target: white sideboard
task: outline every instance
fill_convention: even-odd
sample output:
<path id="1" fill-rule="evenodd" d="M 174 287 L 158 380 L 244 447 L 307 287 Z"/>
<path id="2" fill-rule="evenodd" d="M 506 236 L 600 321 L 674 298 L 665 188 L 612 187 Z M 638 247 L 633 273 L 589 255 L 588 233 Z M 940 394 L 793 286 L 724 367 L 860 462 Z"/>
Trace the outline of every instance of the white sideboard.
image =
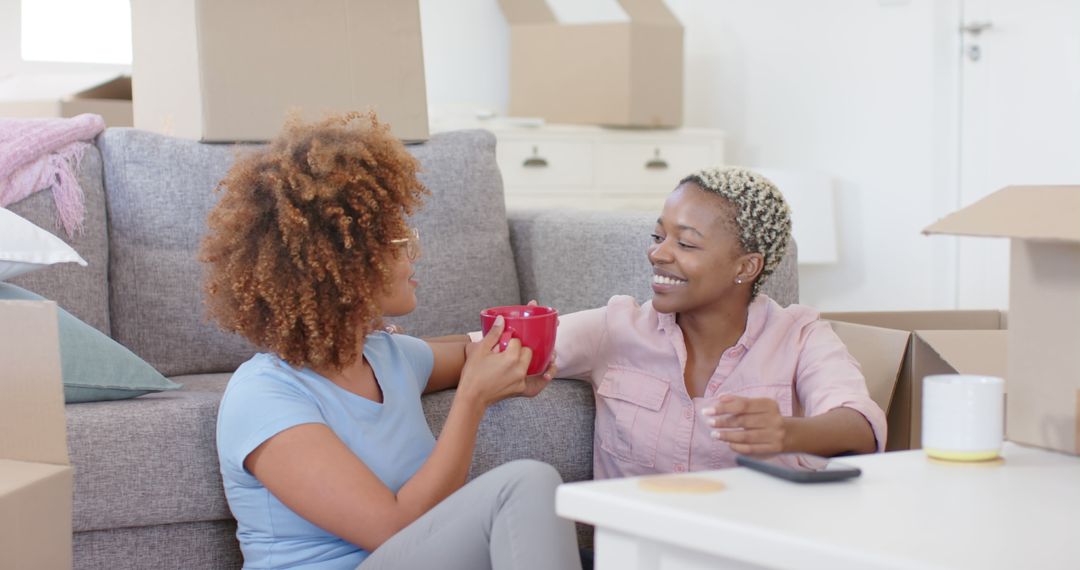
<path id="1" fill-rule="evenodd" d="M 497 138 L 497 160 L 502 174 L 507 208 L 546 208 L 557 207 L 620 210 L 659 211 L 665 198 L 682 177 L 698 169 L 724 164 L 724 134 L 720 130 L 691 128 L 673 129 L 626 129 L 581 125 L 538 124 L 522 121 L 493 119 L 489 120 L 441 122 L 432 120 L 432 132 L 464 128 L 481 128 L 491 131 Z"/>
<path id="2" fill-rule="evenodd" d="M 725 164 L 725 136 L 722 130 L 699 128 L 662 129 L 630 129 L 554 124 L 508 118 L 455 120 L 434 118 L 431 125 L 432 132 L 481 127 L 494 133 L 497 139 L 497 159 L 503 178 L 506 206 L 511 209 L 552 208 L 572 208 L 660 212 L 664 200 L 683 177 L 703 168 Z M 795 239 L 799 244 L 800 264 L 836 263 L 838 259 L 832 176 L 812 171 L 795 171 L 771 168 L 755 168 L 776 182 L 792 207 Z"/>
<path id="3" fill-rule="evenodd" d="M 683 176 L 699 169 L 724 163 L 724 144 L 722 131 L 702 129 L 636 130 L 578 126 L 549 125 L 537 128 L 492 128 L 498 140 L 497 159 L 503 176 L 508 208 L 559 207 L 659 211 L 665 198 Z"/>

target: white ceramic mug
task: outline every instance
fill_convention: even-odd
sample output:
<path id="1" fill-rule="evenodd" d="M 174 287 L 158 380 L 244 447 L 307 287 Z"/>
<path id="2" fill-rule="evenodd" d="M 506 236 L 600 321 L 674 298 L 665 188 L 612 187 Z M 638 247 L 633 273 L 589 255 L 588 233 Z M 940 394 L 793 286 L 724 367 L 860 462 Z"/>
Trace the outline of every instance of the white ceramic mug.
<path id="1" fill-rule="evenodd" d="M 954 374 L 925 376 L 923 383 L 922 435 L 922 447 L 930 457 L 954 461 L 981 461 L 993 459 L 999 455 L 1003 440 L 1004 406 L 1004 382 L 1002 378 L 990 376 Z"/>

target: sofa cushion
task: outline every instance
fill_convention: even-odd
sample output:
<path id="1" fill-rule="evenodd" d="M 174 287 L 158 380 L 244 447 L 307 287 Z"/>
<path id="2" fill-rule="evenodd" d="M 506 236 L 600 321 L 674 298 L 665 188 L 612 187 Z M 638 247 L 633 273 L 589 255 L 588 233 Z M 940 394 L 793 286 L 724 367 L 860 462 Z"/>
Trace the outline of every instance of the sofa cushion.
<path id="1" fill-rule="evenodd" d="M 227 519 L 231 517 L 224 497 L 216 453 L 215 432 L 217 409 L 229 374 L 173 377 L 185 387 L 181 390 L 152 394 L 134 400 L 66 405 L 69 453 L 75 470 L 73 528 L 75 532 L 127 527 Z"/>
<path id="2" fill-rule="evenodd" d="M 79 532 L 115 528 L 232 519 L 224 495 L 216 451 L 215 434 L 218 407 L 229 374 L 180 376 L 173 379 L 184 384 L 184 390 L 150 395 L 131 401 L 67 405 L 69 453 L 75 470 L 74 531 Z M 557 379 L 535 399 L 508 399 L 491 407 L 480 427 L 470 479 L 509 460 L 532 457 L 557 467 L 566 482 L 591 478 L 592 458 L 593 396 L 587 383 Z M 425 396 L 422 403 L 434 434 L 440 433 L 455 392 L 447 391 Z"/>
<path id="3" fill-rule="evenodd" d="M 198 143 L 131 129 L 109 129 L 98 139 L 104 158 L 110 225 L 110 281 L 113 336 L 167 375 L 232 371 L 256 350 L 237 336 L 224 333 L 205 318 L 201 300 L 202 268 L 196 257 L 208 212 L 217 199 L 214 189 L 231 164 L 237 147 Z M 428 336 L 459 332 L 476 327 L 479 310 L 490 305 L 518 303 L 518 285 L 510 249 L 501 182 L 495 159 L 495 138 L 485 131 L 465 131 L 435 135 L 428 143 L 408 147 L 422 163 L 421 179 L 432 190 L 426 206 L 413 220 L 424 240 L 424 253 L 417 265 L 419 309 L 398 322 L 412 334 Z"/>
<path id="4" fill-rule="evenodd" d="M 433 336 L 465 332 L 479 327 L 479 312 L 487 307 L 519 303 L 520 297 L 516 271 L 510 244 L 501 176 L 495 158 L 495 137 L 487 131 L 472 130 L 437 134 L 428 143 L 408 147 L 422 164 L 421 180 L 431 192 L 422 209 L 414 215 L 412 223 L 420 229 L 423 254 L 416 264 L 418 307 L 414 312 L 393 321 L 414 336 Z"/>
<path id="5" fill-rule="evenodd" d="M 181 387 L 165 378 L 148 364 L 101 332 L 79 320 L 63 309 L 58 309 L 59 343 L 64 394 L 66 403 L 74 403 L 133 398 L 147 393 L 176 389 Z M 0 283 L 0 300 L 15 300 L 42 301 L 42 297 L 9 283 Z"/>
<path id="6" fill-rule="evenodd" d="M 82 266 L 86 266 L 86 261 L 81 258 L 76 251 L 58 237 L 5 208 L 0 207 L 0 281 L 8 280 L 17 276 L 39 270 L 58 263 L 77 263 Z"/>
<path id="7" fill-rule="evenodd" d="M 656 221 L 656 213 L 634 212 L 609 212 L 554 209 L 550 210 L 516 210 L 509 213 L 512 244 L 523 300 L 535 299 L 541 304 L 553 306 L 563 314 L 604 306 L 613 294 L 631 295 L 641 302 L 651 299 L 651 269 L 646 252 Z M 761 290 L 784 307 L 798 300 L 797 251 L 793 241 L 780 264 Z"/>
<path id="8" fill-rule="evenodd" d="M 73 570 L 191 570 L 195 569 L 218 570 L 241 570 L 244 560 L 236 536 L 237 525 L 234 520 L 220 521 L 119 528 L 98 531 L 76 532 L 73 536 L 73 548 L 75 555 Z"/>
<path id="9" fill-rule="evenodd" d="M 38 226 L 50 231 L 69 245 L 88 263 L 85 267 L 71 263 L 54 265 L 44 269 L 12 278 L 10 282 L 56 302 L 82 321 L 106 334 L 110 334 L 108 286 L 107 278 L 108 264 L 108 230 L 106 224 L 106 212 L 105 195 L 102 182 L 102 157 L 97 147 L 91 146 L 85 150 L 77 171 L 78 180 L 84 194 L 85 215 L 81 231 L 70 237 L 58 227 L 56 209 L 51 191 L 39 191 L 12 205 L 8 208 Z"/>
<path id="10" fill-rule="evenodd" d="M 489 408 L 479 429 L 469 479 L 473 478 L 497 466 L 516 459 L 534 459 L 548 463 L 557 469 L 565 482 L 592 479 L 593 428 L 595 412 L 594 397 L 589 383 L 576 380 L 556 379 L 540 394 L 534 398 L 511 398 L 498 402 Z M 423 402 L 427 418 L 434 434 L 438 435 L 441 431 L 454 396 L 454 389 L 425 396 Z"/>

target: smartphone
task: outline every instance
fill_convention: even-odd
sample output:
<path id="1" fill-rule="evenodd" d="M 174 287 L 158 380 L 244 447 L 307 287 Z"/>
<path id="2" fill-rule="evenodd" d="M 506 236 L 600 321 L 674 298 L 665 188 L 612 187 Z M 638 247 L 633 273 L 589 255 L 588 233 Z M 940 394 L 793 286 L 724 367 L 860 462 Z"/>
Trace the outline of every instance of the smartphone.
<path id="1" fill-rule="evenodd" d="M 778 453 L 780 454 L 753 456 L 740 455 L 735 458 L 739 465 L 791 481 L 799 483 L 808 483 L 838 481 L 857 477 L 862 473 L 859 468 L 819 456 L 802 453 Z"/>

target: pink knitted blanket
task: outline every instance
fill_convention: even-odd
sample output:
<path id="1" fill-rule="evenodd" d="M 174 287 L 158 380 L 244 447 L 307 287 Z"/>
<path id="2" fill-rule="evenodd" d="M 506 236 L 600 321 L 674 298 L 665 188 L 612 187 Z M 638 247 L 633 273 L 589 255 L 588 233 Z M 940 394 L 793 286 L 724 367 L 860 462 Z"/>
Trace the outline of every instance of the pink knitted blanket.
<path id="1" fill-rule="evenodd" d="M 57 221 L 71 236 L 81 228 L 85 213 L 84 196 L 76 175 L 78 165 L 90 141 L 105 128 L 104 120 L 96 114 L 83 114 L 72 118 L 42 119 L 24 119 L 0 118 L 0 207 L 5 207 L 24 198 L 37 191 L 51 187 L 57 211 Z"/>

